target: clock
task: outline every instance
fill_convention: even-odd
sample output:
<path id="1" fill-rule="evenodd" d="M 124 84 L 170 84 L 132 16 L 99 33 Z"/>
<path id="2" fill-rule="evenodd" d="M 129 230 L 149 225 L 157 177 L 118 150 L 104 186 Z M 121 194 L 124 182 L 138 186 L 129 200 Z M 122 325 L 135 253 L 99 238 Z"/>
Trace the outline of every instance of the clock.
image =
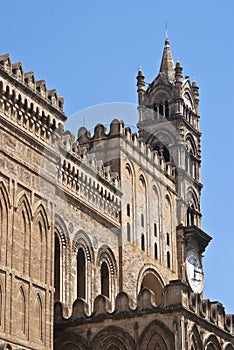
<path id="1" fill-rule="evenodd" d="M 204 285 L 204 276 L 202 264 L 200 258 L 198 254 L 195 250 L 189 250 L 187 254 L 186 263 L 186 269 L 187 279 L 191 288 L 192 289 L 194 293 L 202 293 Z"/>

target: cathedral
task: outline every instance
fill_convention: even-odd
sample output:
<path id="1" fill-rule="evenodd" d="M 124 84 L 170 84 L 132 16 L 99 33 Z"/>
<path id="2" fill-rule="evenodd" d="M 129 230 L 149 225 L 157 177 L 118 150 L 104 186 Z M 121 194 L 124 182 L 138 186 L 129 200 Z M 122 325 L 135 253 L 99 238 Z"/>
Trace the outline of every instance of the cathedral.
<path id="1" fill-rule="evenodd" d="M 184 350 L 234 350 L 234 315 L 226 314 L 223 305 L 217 301 L 211 301 L 203 296 L 204 279 L 203 256 L 211 238 L 201 227 L 201 214 L 200 201 L 202 186 L 200 178 L 201 154 L 201 133 L 199 127 L 199 89 L 195 81 L 183 75 L 183 69 L 179 61 L 174 63 L 169 41 L 166 37 L 159 72 L 151 84 L 146 84 L 143 72 L 139 69 L 137 76 L 138 114 L 137 132 L 126 126 L 122 120 L 113 119 L 108 128 L 98 123 L 92 133 L 84 126 L 79 129 L 76 136 L 65 128 L 66 116 L 63 109 L 64 98 L 58 96 L 55 89 L 49 90 L 44 80 L 36 80 L 33 72 L 24 72 L 20 62 L 12 63 L 9 54 L 0 56 L 0 349 L 11 350 Z"/>

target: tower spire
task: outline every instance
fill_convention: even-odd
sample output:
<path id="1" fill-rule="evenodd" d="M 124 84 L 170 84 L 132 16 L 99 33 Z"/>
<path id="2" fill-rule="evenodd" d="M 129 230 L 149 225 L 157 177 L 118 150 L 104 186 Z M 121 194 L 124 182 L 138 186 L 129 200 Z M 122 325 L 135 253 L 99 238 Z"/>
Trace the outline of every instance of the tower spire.
<path id="1" fill-rule="evenodd" d="M 168 25 L 166 20 L 166 40 L 168 40 Z"/>
<path id="2" fill-rule="evenodd" d="M 171 83 L 174 82 L 174 70 L 175 66 L 172 54 L 170 48 L 168 36 L 167 23 L 166 24 L 166 37 L 163 54 L 160 69 L 160 73 L 163 78 Z"/>

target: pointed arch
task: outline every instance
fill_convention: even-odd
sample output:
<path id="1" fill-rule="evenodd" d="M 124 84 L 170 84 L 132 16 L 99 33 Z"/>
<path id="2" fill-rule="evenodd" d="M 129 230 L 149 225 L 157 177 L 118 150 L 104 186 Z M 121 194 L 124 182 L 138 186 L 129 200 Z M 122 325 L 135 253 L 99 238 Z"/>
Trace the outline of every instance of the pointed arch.
<path id="1" fill-rule="evenodd" d="M 197 156 L 197 149 L 196 144 L 194 138 L 191 133 L 189 133 L 186 135 L 185 142 L 188 148 L 188 151 L 192 153 L 195 156 Z"/>
<path id="2" fill-rule="evenodd" d="M 55 216 L 55 227 L 59 235 L 61 242 L 62 246 L 65 248 L 69 248 L 70 246 L 70 240 L 68 231 L 66 225 L 64 221 L 60 215 L 56 213 Z"/>
<path id="3" fill-rule="evenodd" d="M 224 350 L 233 350 L 234 348 L 232 344 L 231 343 L 227 343 L 226 345 L 225 343 Z"/>
<path id="4" fill-rule="evenodd" d="M 78 249 L 77 256 L 77 298 L 79 297 L 85 299 L 86 299 L 86 259 L 84 251 L 81 247 Z"/>
<path id="5" fill-rule="evenodd" d="M 163 214 L 163 238 L 164 238 L 163 242 L 165 249 L 165 263 L 167 268 L 169 269 L 173 268 L 173 245 L 172 240 L 173 220 L 173 213 L 172 202 L 170 197 L 168 193 L 167 193 L 165 197 L 164 209 Z"/>
<path id="6" fill-rule="evenodd" d="M 137 280 L 137 284 L 136 295 L 140 294 L 141 289 L 146 287 L 147 288 L 153 291 L 155 296 L 155 301 L 158 306 L 161 302 L 162 295 L 162 291 L 165 285 L 165 283 L 162 278 L 158 271 L 156 270 L 154 265 L 146 264 L 140 271 Z"/>
<path id="7" fill-rule="evenodd" d="M 187 216 L 186 218 L 187 226 L 197 225 L 198 227 L 199 221 L 199 216 L 198 212 L 200 211 L 200 206 L 198 198 L 193 188 L 191 187 L 190 186 L 187 190 L 187 202 L 186 200 L 187 206 Z"/>
<path id="8" fill-rule="evenodd" d="M 4 182 L 2 180 L 0 183 L 0 193 L 2 197 L 3 198 L 4 198 L 5 203 L 8 208 L 11 208 L 12 205 L 11 204 L 10 198 L 8 192 L 8 191 Z"/>
<path id="9" fill-rule="evenodd" d="M 97 256 L 97 261 L 96 259 L 97 266 L 99 266 L 100 267 L 103 261 L 105 261 L 109 267 L 111 274 L 112 275 L 116 276 L 117 274 L 117 265 L 114 253 L 113 252 L 110 247 L 104 245 L 100 247 Z"/>
<path id="10" fill-rule="evenodd" d="M 91 348 L 94 350 L 111 350 L 111 349 L 115 350 L 119 349 L 124 350 L 131 350 L 135 349 L 135 343 L 133 339 L 127 331 L 125 330 L 116 326 L 110 326 L 106 327 L 98 333 L 97 333 L 93 339 L 91 344 Z"/>
<path id="11" fill-rule="evenodd" d="M 35 213 L 34 221 L 33 230 L 31 237 L 31 273 L 32 277 L 40 281 L 41 282 L 46 283 L 48 277 L 46 272 L 47 270 L 47 259 L 48 255 L 47 251 L 48 249 L 47 244 L 47 240 L 48 230 L 49 226 L 47 216 L 43 205 L 40 205 L 37 209 Z"/>
<path id="12" fill-rule="evenodd" d="M 22 205 L 24 205 L 30 220 L 32 220 L 33 214 L 32 216 L 32 211 L 31 207 L 30 202 L 26 193 L 20 193 L 18 197 L 17 198 L 15 208 L 16 212 Z"/>
<path id="13" fill-rule="evenodd" d="M 135 207 L 135 171 L 134 167 L 131 161 L 130 162 L 129 158 L 125 164 L 125 172 L 124 181 L 122 181 L 122 189 L 126 196 L 126 208 L 124 208 L 123 218 L 123 222 L 128 222 L 126 228 L 126 241 L 127 245 L 130 242 L 134 242 L 136 237 L 135 236 L 134 224 L 135 212 L 136 208 Z"/>
<path id="14" fill-rule="evenodd" d="M 19 329 L 21 333 L 25 334 L 26 332 L 26 302 L 25 293 L 23 287 L 21 286 L 18 291 L 18 298 L 17 296 L 18 302 L 18 308 L 19 316 L 17 324 L 17 326 Z"/>
<path id="15" fill-rule="evenodd" d="M 72 336 L 70 331 L 65 331 L 61 333 L 60 333 L 58 337 L 57 336 L 54 342 L 54 349 L 57 350 L 88 350 L 89 347 L 86 339 L 80 335 L 73 332 Z"/>
<path id="16" fill-rule="evenodd" d="M 55 231 L 54 238 L 54 289 L 55 287 L 54 299 L 55 301 L 59 301 L 61 296 L 60 294 L 61 292 L 61 249 L 59 237 L 59 236 L 56 229 Z"/>
<path id="17" fill-rule="evenodd" d="M 194 325 L 191 332 L 190 337 L 191 346 L 192 346 L 194 350 L 203 350 L 203 347 L 199 332 L 196 325 Z"/>
<path id="18" fill-rule="evenodd" d="M 99 270 L 101 285 L 101 289 L 100 292 L 107 296 L 112 301 L 110 302 L 114 302 L 116 294 L 117 288 L 117 265 L 114 253 L 113 252 L 110 247 L 102 245 L 99 249 L 97 256 L 96 263 Z"/>
<path id="19" fill-rule="evenodd" d="M 195 209 L 200 210 L 199 201 L 198 197 L 196 193 L 192 187 L 189 187 L 187 190 L 187 200 L 190 205 L 194 204 Z"/>
<path id="20" fill-rule="evenodd" d="M 87 234 L 83 230 L 79 230 L 79 231 L 75 233 L 72 243 L 72 249 L 74 261 L 75 265 L 74 266 L 76 273 L 74 276 L 74 282 L 77 288 L 77 297 L 81 297 L 88 301 L 86 302 L 91 302 L 93 286 L 92 283 L 94 257 L 94 253 L 91 240 Z"/>
<path id="21" fill-rule="evenodd" d="M 170 349 L 170 350 L 174 349 L 174 339 L 173 335 L 167 326 L 162 322 L 157 320 L 158 321 L 155 320 L 150 323 L 143 331 L 140 337 L 139 338 L 136 349 L 138 350 L 155 349 L 159 348 L 161 350 L 166 350 Z"/>
<path id="22" fill-rule="evenodd" d="M 28 273 L 29 261 L 29 251 L 31 232 L 31 224 L 32 216 L 31 207 L 26 194 L 22 194 L 17 202 L 16 211 L 16 215 L 15 219 L 16 221 L 14 227 L 13 235 L 12 260 L 12 265 L 14 268 L 22 273 Z"/>
<path id="23" fill-rule="evenodd" d="M 55 300 L 59 300 L 65 303 L 69 303 L 69 293 L 68 293 L 70 282 L 71 284 L 70 278 L 66 278 L 66 276 L 70 276 L 71 270 L 71 263 L 70 244 L 70 240 L 68 231 L 65 223 L 62 217 L 57 213 L 55 214 L 54 235 L 54 276 L 55 296 Z"/>
<path id="24" fill-rule="evenodd" d="M 141 249 L 145 251 L 148 252 L 149 246 L 149 234 L 147 229 L 148 219 L 148 192 L 147 188 L 148 188 L 145 175 L 143 173 L 142 169 L 139 169 L 138 181 L 137 188 L 137 208 L 136 210 L 138 222 L 141 232 L 138 231 L 138 236 L 140 250 Z"/>
<path id="25" fill-rule="evenodd" d="M 8 242 L 8 228 L 9 216 L 10 202 L 8 192 L 3 181 L 1 181 L 0 184 L 0 261 L 4 264 L 6 264 L 7 240 Z"/>
<path id="26" fill-rule="evenodd" d="M 169 238 L 171 241 L 172 225 L 173 227 L 172 216 L 173 209 L 172 206 L 172 202 L 168 194 L 166 194 L 164 203 L 163 220 L 163 228 L 164 234 L 169 234 Z"/>
<path id="27" fill-rule="evenodd" d="M 159 236 L 161 233 L 160 221 L 160 217 L 162 212 L 161 205 L 162 201 L 161 200 L 161 194 L 159 188 L 155 185 L 157 184 L 153 184 L 151 193 L 152 199 L 150 209 L 150 218 L 151 218 L 150 222 L 152 223 L 151 230 L 151 252 L 152 250 L 152 245 L 153 247 L 153 253 L 154 259 L 159 259 L 160 257 L 160 248 L 161 240 Z"/>
<path id="28" fill-rule="evenodd" d="M 43 326 L 42 313 L 43 307 L 41 298 L 39 293 L 37 293 L 35 301 L 34 310 L 35 311 L 34 324 L 35 335 L 37 339 L 42 341 L 43 339 Z"/>
<path id="29" fill-rule="evenodd" d="M 217 337 L 213 334 L 211 335 L 209 335 L 205 340 L 205 344 L 204 342 L 205 348 L 205 350 L 221 350 L 221 346 L 219 342 Z"/>
<path id="30" fill-rule="evenodd" d="M 34 218 L 36 219 L 39 215 L 43 218 L 44 224 L 47 230 L 48 228 L 49 230 L 50 225 L 49 224 L 47 213 L 45 208 L 43 204 L 42 203 L 37 206 L 37 207 L 34 211 Z"/>
<path id="31" fill-rule="evenodd" d="M 83 230 L 79 230 L 81 231 L 76 232 L 72 242 L 72 250 L 73 252 L 77 252 L 79 248 L 79 247 L 83 247 L 83 248 L 85 251 L 88 261 L 94 262 L 94 253 L 92 243 L 88 235 Z"/>

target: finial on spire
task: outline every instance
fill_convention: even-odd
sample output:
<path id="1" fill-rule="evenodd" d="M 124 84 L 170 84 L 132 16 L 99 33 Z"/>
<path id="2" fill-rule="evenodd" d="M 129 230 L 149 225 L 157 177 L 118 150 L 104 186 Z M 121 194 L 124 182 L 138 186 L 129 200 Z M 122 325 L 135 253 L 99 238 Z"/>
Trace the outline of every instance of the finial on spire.
<path id="1" fill-rule="evenodd" d="M 168 41 L 168 27 L 167 20 L 165 24 L 166 32 L 166 41 Z"/>

